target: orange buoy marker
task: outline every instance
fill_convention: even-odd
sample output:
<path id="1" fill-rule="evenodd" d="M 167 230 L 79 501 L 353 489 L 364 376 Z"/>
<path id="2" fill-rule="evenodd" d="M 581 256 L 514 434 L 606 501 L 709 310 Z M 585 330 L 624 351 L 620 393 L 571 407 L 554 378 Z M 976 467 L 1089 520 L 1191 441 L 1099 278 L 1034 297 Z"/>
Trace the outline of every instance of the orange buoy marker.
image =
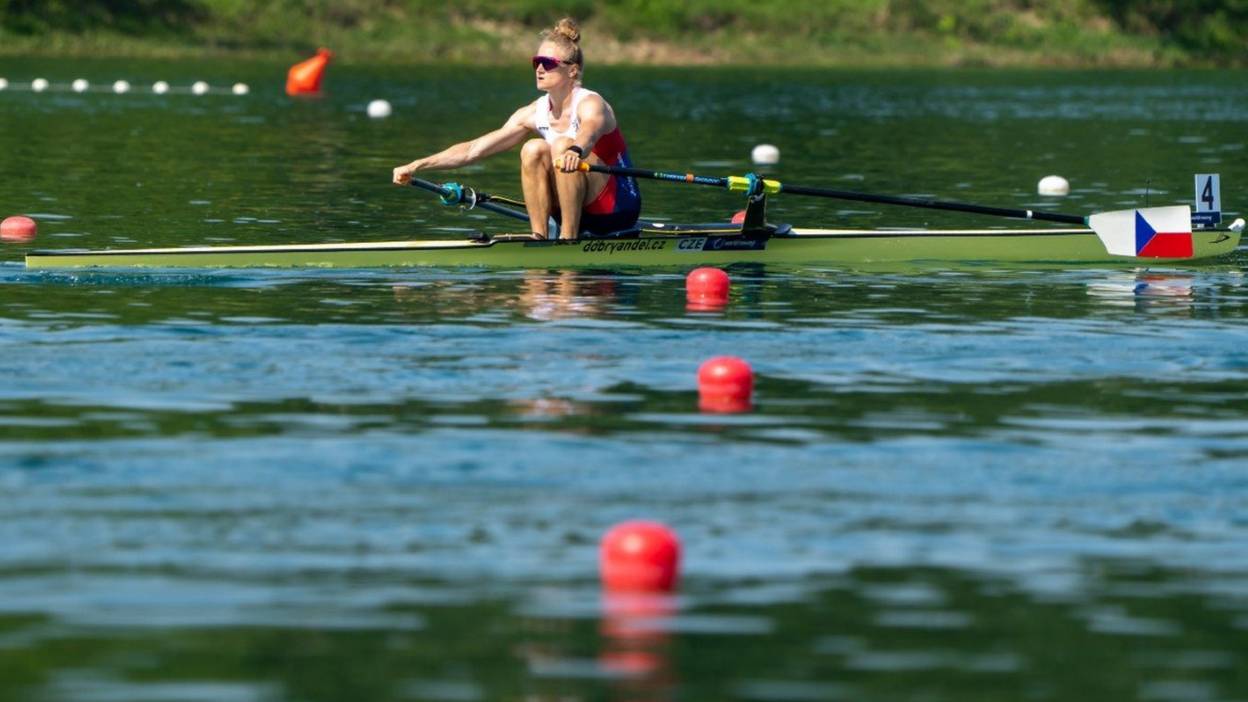
<path id="1" fill-rule="evenodd" d="M 745 220 L 746 210 L 741 210 L 734 213 L 730 221 L 734 224 L 743 224 Z"/>
<path id="2" fill-rule="evenodd" d="M 333 54 L 327 48 L 320 48 L 315 56 L 296 64 L 289 69 L 286 86 L 286 93 L 292 96 L 314 94 L 319 93 L 324 72 Z"/>
<path id="3" fill-rule="evenodd" d="M 614 592 L 667 593 L 673 591 L 677 582 L 681 547 L 678 537 L 670 528 L 658 522 L 637 520 L 617 524 L 604 535 L 600 545 L 600 573 L 604 589 Z"/>
<path id="4" fill-rule="evenodd" d="M 751 409 L 754 375 L 752 369 L 746 361 L 732 356 L 721 356 L 709 359 L 700 366 L 698 373 L 699 407 L 703 412 L 724 413 L 734 413 L 745 412 Z"/>
<path id="5" fill-rule="evenodd" d="M 706 305 L 725 305 L 728 301 L 730 285 L 730 279 L 727 273 L 720 269 L 712 267 L 700 267 L 689 273 L 686 279 L 686 288 L 687 298 L 690 303 L 700 303 Z"/>
<path id="6" fill-rule="evenodd" d="M 37 227 L 35 220 L 25 216 L 11 216 L 0 222 L 0 240 L 11 243 L 27 243 L 36 239 Z"/>

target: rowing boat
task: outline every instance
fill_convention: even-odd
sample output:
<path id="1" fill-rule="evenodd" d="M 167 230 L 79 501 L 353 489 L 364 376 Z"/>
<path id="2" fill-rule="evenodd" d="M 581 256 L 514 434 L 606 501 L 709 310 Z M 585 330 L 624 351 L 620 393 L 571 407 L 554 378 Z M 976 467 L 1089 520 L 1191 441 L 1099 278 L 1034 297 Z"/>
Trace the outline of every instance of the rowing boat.
<path id="1" fill-rule="evenodd" d="M 778 264 L 856 264 L 938 262 L 999 262 L 1058 264 L 1186 263 L 1223 257 L 1238 248 L 1243 225 L 1242 219 L 1227 229 L 1192 230 L 1187 207 L 1169 207 L 1107 213 L 1086 217 L 790 186 L 759 178 L 717 178 L 644 172 L 634 169 L 626 174 L 746 190 L 749 199 L 742 223 L 678 224 L 644 220 L 637 228 L 606 237 L 569 241 L 532 239 L 530 235 L 479 236 L 457 240 L 408 240 L 365 243 L 338 243 L 98 250 L 38 250 L 26 255 L 27 268 L 138 267 L 300 267 L 351 268 L 407 266 L 517 268 L 599 268 L 661 266 L 724 265 L 739 263 Z M 1086 224 L 1074 228 L 920 229 L 805 229 L 767 223 L 765 215 L 766 194 L 790 192 L 1019 218 Z M 481 193 L 454 183 L 440 185 L 413 178 L 412 184 L 440 195 L 444 204 L 481 208 L 528 221 L 521 202 Z M 1175 245 L 1177 234 L 1156 234 L 1157 241 L 1138 245 L 1140 226 L 1149 227 L 1144 218 L 1175 218 L 1186 222 L 1180 247 Z M 584 166 L 588 169 L 624 172 L 610 167 Z"/>
<path id="2" fill-rule="evenodd" d="M 574 241 L 533 241 L 526 235 L 457 240 L 415 240 L 366 243 L 335 243 L 304 245 L 228 246 L 87 251 L 83 250 L 33 251 L 26 256 L 27 268 L 128 267 L 307 267 L 350 268 L 408 266 L 512 268 L 598 268 L 652 266 L 726 265 L 737 263 L 786 264 L 854 264 L 908 262 L 1001 262 L 1092 264 L 1139 263 L 1139 259 L 1111 256 L 1091 229 L 973 229 L 957 230 L 783 229 L 783 233 L 751 235 L 729 225 L 666 225 L 651 223 L 633 237 Z M 1193 231 L 1193 256 L 1182 258 L 1150 258 L 1149 262 L 1184 262 L 1217 258 L 1237 249 L 1241 233 L 1230 230 Z"/>

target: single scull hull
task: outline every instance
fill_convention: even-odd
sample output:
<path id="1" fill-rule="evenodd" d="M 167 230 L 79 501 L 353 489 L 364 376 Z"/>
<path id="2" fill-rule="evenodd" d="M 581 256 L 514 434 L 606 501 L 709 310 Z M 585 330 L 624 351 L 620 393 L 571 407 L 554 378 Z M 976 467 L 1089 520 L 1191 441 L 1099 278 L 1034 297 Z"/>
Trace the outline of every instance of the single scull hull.
<path id="1" fill-rule="evenodd" d="M 1241 234 L 1227 230 L 1201 230 L 1193 233 L 1194 256 L 1180 259 L 1136 258 L 1109 255 L 1096 235 L 1087 229 L 969 230 L 837 230 L 797 229 L 768 237 L 735 234 L 720 225 L 654 226 L 635 238 L 606 239 L 563 242 L 497 238 L 490 240 L 408 241 L 261 246 L 228 246 L 163 249 L 34 251 L 26 256 L 27 268 L 142 267 L 214 268 L 219 267 L 306 267 L 351 268 L 412 266 L 517 268 L 597 268 L 655 266 L 725 265 L 735 263 L 788 264 L 861 264 L 915 262 L 987 262 L 1098 264 L 1184 263 L 1213 259 L 1235 251 Z"/>

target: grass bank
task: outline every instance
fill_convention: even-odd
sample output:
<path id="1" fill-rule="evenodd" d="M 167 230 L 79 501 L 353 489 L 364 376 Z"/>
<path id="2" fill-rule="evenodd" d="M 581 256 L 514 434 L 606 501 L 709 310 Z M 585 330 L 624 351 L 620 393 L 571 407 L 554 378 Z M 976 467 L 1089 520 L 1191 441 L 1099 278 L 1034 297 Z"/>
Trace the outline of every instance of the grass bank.
<path id="1" fill-rule="evenodd" d="M 463 0 L 454 4 L 424 0 L 131 0 L 0 0 L 0 55 L 99 55 L 173 57 L 227 54 L 263 57 L 299 55 L 324 44 L 348 62 L 426 62 L 444 60 L 489 64 L 522 60 L 531 52 L 539 30 L 565 13 L 582 19 L 587 57 L 599 63 L 676 64 L 764 63 L 773 65 L 866 66 L 1023 66 L 1090 67 L 1245 66 L 1248 62 L 1248 0 L 828 0 L 802 5 L 784 0 L 569 0 L 555 9 L 545 0 Z"/>

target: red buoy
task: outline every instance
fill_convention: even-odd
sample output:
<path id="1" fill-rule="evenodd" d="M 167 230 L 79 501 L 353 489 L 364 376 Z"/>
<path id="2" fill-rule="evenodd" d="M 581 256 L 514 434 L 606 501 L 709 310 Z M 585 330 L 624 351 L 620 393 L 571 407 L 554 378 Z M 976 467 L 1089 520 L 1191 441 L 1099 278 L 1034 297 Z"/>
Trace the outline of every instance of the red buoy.
<path id="1" fill-rule="evenodd" d="M 703 305 L 724 305 L 728 303 L 729 291 L 731 282 L 727 273 L 720 269 L 712 267 L 700 267 L 689 273 L 686 279 L 686 290 L 688 302 L 699 303 Z"/>
<path id="2" fill-rule="evenodd" d="M 331 51 L 325 48 L 320 48 L 315 56 L 296 64 L 289 69 L 286 86 L 287 94 L 293 96 L 319 93 L 323 75 L 328 64 L 333 55 Z"/>
<path id="3" fill-rule="evenodd" d="M 651 521 L 629 521 L 614 526 L 604 536 L 600 545 L 600 573 L 603 585 L 608 591 L 623 592 L 669 592 L 673 590 L 678 579 L 680 543 L 675 533 L 665 525 Z"/>
<path id="4" fill-rule="evenodd" d="M 11 243 L 28 243 L 35 239 L 37 232 L 37 226 L 34 220 L 25 216 L 11 216 L 0 222 L 0 240 Z"/>
<path id="5" fill-rule="evenodd" d="M 743 224 L 745 220 L 746 213 L 745 209 L 735 212 L 730 221 L 734 224 Z"/>
<path id="6" fill-rule="evenodd" d="M 699 409 L 708 412 L 731 413 L 748 411 L 751 407 L 754 378 L 752 369 L 747 362 L 737 357 L 729 356 L 721 356 L 709 359 L 700 366 L 698 373 Z"/>

